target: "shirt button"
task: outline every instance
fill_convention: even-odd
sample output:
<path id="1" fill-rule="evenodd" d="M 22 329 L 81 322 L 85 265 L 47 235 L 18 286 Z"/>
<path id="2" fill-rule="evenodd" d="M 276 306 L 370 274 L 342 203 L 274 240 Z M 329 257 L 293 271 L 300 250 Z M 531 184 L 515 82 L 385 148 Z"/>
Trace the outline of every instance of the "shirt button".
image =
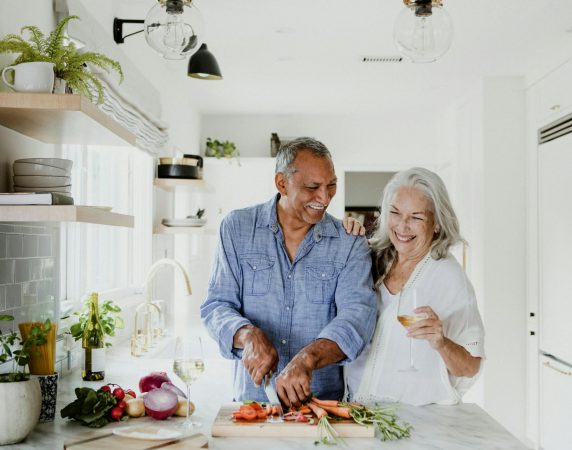
<path id="1" fill-rule="evenodd" d="M 291 279 L 291 275 L 288 275 L 288 279 Z"/>
<path id="2" fill-rule="evenodd" d="M 325 273 L 322 273 L 321 276 L 324 277 L 325 277 Z"/>
<path id="3" fill-rule="evenodd" d="M 283 344 L 286 344 L 287 342 L 288 341 L 284 339 L 280 342 Z"/>
<path id="4" fill-rule="evenodd" d="M 290 307 L 288 306 L 286 306 L 286 310 L 290 310 Z"/>
<path id="5" fill-rule="evenodd" d="M 257 266 L 253 266 L 253 270 L 256 270 L 257 268 Z"/>

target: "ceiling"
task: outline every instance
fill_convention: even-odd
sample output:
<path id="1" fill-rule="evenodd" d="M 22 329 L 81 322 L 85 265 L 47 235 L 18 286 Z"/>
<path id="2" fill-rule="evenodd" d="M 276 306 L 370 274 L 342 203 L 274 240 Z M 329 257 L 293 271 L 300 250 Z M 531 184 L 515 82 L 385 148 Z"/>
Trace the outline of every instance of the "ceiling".
<path id="1" fill-rule="evenodd" d="M 531 76 L 542 67 L 550 67 L 572 57 L 572 0 L 444 0 L 444 6 L 452 17 L 455 28 L 454 42 L 448 53 L 436 62 L 427 64 L 399 63 L 363 63 L 362 56 L 390 56 L 398 54 L 393 45 L 392 34 L 394 20 L 403 6 L 401 0 L 357 0 L 353 2 L 336 0 L 194 0 L 203 15 L 207 30 L 205 40 L 220 64 L 224 81 L 206 81 L 186 77 L 186 61 L 166 61 L 153 52 L 142 35 L 128 39 L 122 47 L 128 56 L 156 86 L 175 86 L 204 114 L 347 114 L 418 110 L 430 110 L 436 105 L 443 105 L 459 97 L 484 76 Z M 117 17 L 142 19 L 156 0 L 120 0 L 115 5 Z"/>

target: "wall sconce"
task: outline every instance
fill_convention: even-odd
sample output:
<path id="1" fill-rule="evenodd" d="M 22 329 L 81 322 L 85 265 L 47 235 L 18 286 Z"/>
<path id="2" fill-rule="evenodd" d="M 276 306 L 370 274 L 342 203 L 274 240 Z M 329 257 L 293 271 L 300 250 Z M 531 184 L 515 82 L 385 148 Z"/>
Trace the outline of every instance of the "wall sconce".
<path id="1" fill-rule="evenodd" d="M 191 0 L 159 0 L 156 5 L 151 8 L 144 21 L 144 33 L 148 44 L 166 59 L 183 59 L 197 51 L 200 47 L 204 32 L 204 25 L 201 13 Z"/>
<path id="2" fill-rule="evenodd" d="M 435 61 L 446 53 L 451 46 L 453 35 L 453 25 L 450 15 L 443 9 L 442 0 L 403 0 L 405 7 L 398 16 L 394 28 L 394 42 L 398 50 L 411 61 L 417 63 L 425 63 Z"/>
<path id="3" fill-rule="evenodd" d="M 217 61 L 213 54 L 208 49 L 206 43 L 203 43 L 198 51 L 190 58 L 188 68 L 188 76 L 206 80 L 219 80 L 223 78 Z"/>
<path id="4" fill-rule="evenodd" d="M 196 6 L 192 5 L 192 0 L 158 0 L 157 4 L 151 8 L 144 20 L 134 20 L 114 19 L 113 30 L 114 39 L 116 43 L 123 43 L 125 38 L 139 33 L 144 32 L 147 43 L 165 59 L 182 59 L 193 54 L 200 48 L 204 32 L 204 26 L 202 16 Z M 123 36 L 123 23 L 144 23 L 143 30 Z"/>
<path id="5" fill-rule="evenodd" d="M 119 44 L 124 43 L 125 38 L 144 32 L 147 43 L 165 59 L 178 60 L 201 52 L 197 60 L 189 60 L 189 76 L 202 79 L 222 79 L 220 69 L 214 55 L 208 51 L 206 45 L 202 43 L 204 26 L 202 17 L 197 7 L 192 4 L 192 0 L 158 0 L 157 4 L 151 8 L 144 20 L 136 19 L 121 19 L 115 18 L 113 24 L 113 35 L 115 42 Z M 143 29 L 123 36 L 123 27 L 124 23 L 143 23 Z"/>

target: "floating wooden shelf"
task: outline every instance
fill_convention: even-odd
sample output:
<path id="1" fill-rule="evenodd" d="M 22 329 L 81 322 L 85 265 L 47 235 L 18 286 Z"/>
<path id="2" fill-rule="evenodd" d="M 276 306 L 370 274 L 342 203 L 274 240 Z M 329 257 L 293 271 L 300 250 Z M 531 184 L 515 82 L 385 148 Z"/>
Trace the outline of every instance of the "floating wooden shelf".
<path id="1" fill-rule="evenodd" d="M 7 127 L 27 136 L 46 143 L 59 144 L 114 145 L 120 146 L 135 145 L 136 136 L 100 110 L 96 106 L 83 96 L 72 94 L 16 93 L 0 93 L 0 125 Z"/>
<path id="2" fill-rule="evenodd" d="M 213 229 L 209 229 L 204 227 L 170 227 L 162 225 L 158 225 L 154 230 L 154 234 L 186 234 L 209 235 L 216 235 L 217 231 Z"/>
<path id="3" fill-rule="evenodd" d="M 204 188 L 205 184 L 204 180 L 200 179 L 191 179 L 169 178 L 154 178 L 154 185 L 164 190 L 173 191 L 177 188 Z"/>
<path id="4" fill-rule="evenodd" d="M 98 207 L 82 206 L 60 205 L 0 205 L 0 222 L 79 222 L 132 228 L 134 225 L 134 217 L 122 214 L 114 213 Z"/>

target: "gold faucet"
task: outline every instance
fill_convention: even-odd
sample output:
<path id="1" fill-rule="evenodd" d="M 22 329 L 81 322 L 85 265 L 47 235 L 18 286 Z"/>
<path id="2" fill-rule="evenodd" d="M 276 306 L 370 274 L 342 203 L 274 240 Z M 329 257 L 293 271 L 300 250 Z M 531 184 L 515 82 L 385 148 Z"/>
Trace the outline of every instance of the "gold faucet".
<path id="1" fill-rule="evenodd" d="M 131 341 L 131 354 L 134 356 L 140 356 L 150 348 L 158 338 L 162 337 L 162 330 L 157 330 L 154 323 L 158 322 L 161 323 L 164 312 L 152 301 L 151 288 L 152 281 L 158 271 L 164 266 L 169 265 L 179 270 L 183 277 L 188 295 L 192 294 L 191 286 L 189 277 L 183 266 L 177 261 L 166 257 L 155 262 L 150 268 L 145 279 L 144 290 L 145 302 L 140 305 L 136 308 L 134 331 Z"/>

